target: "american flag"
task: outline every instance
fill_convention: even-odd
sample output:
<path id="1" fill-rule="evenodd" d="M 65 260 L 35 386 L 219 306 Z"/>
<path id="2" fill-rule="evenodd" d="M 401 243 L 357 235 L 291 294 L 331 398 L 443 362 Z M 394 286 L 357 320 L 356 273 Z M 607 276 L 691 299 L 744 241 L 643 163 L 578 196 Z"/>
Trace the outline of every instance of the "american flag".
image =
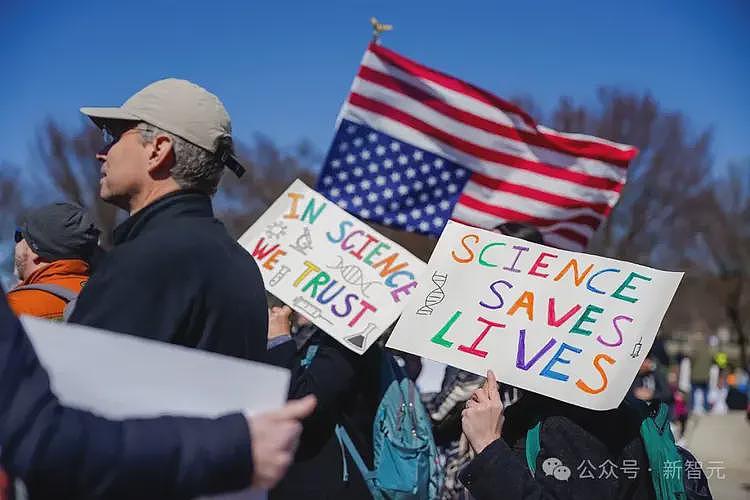
<path id="1" fill-rule="evenodd" d="M 580 252 L 617 202 L 626 180 L 628 163 L 637 155 L 637 148 L 590 136 L 557 132 L 537 124 L 524 110 L 482 89 L 422 65 L 374 43 L 369 46 L 340 115 L 338 129 L 318 180 L 317 190 L 357 217 L 408 231 L 439 235 L 448 219 L 488 229 L 508 221 L 528 223 L 538 228 L 549 245 Z"/>

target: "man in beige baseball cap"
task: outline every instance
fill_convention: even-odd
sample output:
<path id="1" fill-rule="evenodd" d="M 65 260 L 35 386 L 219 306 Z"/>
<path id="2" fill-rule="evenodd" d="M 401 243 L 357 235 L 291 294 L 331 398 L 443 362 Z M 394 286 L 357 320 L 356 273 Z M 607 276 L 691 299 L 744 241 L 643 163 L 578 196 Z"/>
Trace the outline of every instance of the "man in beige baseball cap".
<path id="1" fill-rule="evenodd" d="M 114 230 L 114 247 L 100 263 L 79 296 L 69 321 L 99 328 L 151 338 L 253 360 L 265 360 L 268 319 L 264 286 L 255 261 L 228 233 L 222 223 L 214 217 L 211 200 L 226 166 L 241 175 L 243 169 L 233 155 L 230 118 L 220 100 L 202 87 L 184 80 L 166 79 L 148 85 L 118 107 L 80 109 L 105 133 L 106 146 L 97 156 L 101 164 L 100 196 L 105 200 L 129 212 L 130 217 Z"/>
<path id="2" fill-rule="evenodd" d="M 213 94 L 189 81 L 170 78 L 152 83 L 132 96 L 121 107 L 83 107 L 80 111 L 89 117 L 104 133 L 106 149 L 97 157 L 103 162 L 102 171 L 101 194 L 104 199 L 119 205 L 124 202 L 122 192 L 138 178 L 124 179 L 125 175 L 133 174 L 132 170 L 121 172 L 117 169 L 121 155 L 113 154 L 108 158 L 110 150 L 118 146 L 121 137 L 133 130 L 140 130 L 142 136 L 151 135 L 157 132 L 164 132 L 162 141 L 156 141 L 155 159 L 168 146 L 172 146 L 173 154 L 184 153 L 186 162 L 176 162 L 171 166 L 172 182 L 165 179 L 156 186 L 156 196 L 171 188 L 198 188 L 210 194 L 215 192 L 224 167 L 230 168 L 240 177 L 245 170 L 233 154 L 231 134 L 231 121 L 221 101 Z M 122 206 L 133 214 L 146 200 L 134 199 L 135 206 Z M 134 162 L 141 158 L 130 158 Z"/>

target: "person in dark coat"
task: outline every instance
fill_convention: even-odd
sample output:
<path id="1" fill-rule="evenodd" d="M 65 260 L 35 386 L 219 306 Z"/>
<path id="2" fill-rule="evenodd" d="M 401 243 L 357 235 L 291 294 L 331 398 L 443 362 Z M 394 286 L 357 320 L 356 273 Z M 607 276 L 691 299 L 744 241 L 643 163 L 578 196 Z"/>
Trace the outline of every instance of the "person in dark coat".
<path id="1" fill-rule="evenodd" d="M 462 424 L 464 432 L 477 455 L 463 471 L 460 478 L 477 500 L 486 500 L 506 498 L 520 499 L 622 499 L 651 500 L 656 498 L 648 468 L 648 459 L 640 435 L 640 417 L 629 413 L 626 405 L 607 411 L 589 410 L 526 391 L 517 403 L 504 410 L 494 375 L 490 371 L 486 385 L 475 392 L 476 397 L 469 400 L 463 414 Z M 536 471 L 532 476 L 526 461 L 526 432 L 539 421 L 543 422 L 540 433 L 541 448 L 536 460 Z M 553 459 L 568 470 L 566 474 L 545 472 L 545 461 Z"/>
<path id="2" fill-rule="evenodd" d="M 78 298 L 70 322 L 146 337 L 248 359 L 263 360 L 266 353 L 267 318 L 265 293 L 261 275 L 253 259 L 227 232 L 213 214 L 211 199 L 226 166 L 241 174 L 242 168 L 233 156 L 229 116 L 218 98 L 201 87 L 183 80 L 169 79 L 153 83 L 136 94 L 120 108 L 81 108 L 104 131 L 108 144 L 97 157 L 102 164 L 101 198 L 127 211 L 131 215 L 114 232 L 115 247 L 102 259 Z"/>
<path id="3" fill-rule="evenodd" d="M 291 336 L 289 322 L 290 309 L 286 306 L 272 310 L 269 333 L 272 355 L 276 363 L 292 370 L 289 394 L 290 400 L 312 394 L 317 398 L 318 406 L 312 415 L 303 421 L 303 431 L 294 461 L 285 477 L 269 494 L 269 500 L 316 499 L 372 499 L 371 494 L 350 454 L 344 450 L 335 433 L 335 425 L 343 425 L 367 466 L 373 468 L 373 438 L 372 427 L 380 394 L 381 356 L 387 355 L 377 343 L 361 356 L 349 350 L 300 315 L 296 323 Z M 311 348 L 317 349 L 313 358 L 307 358 Z"/>
<path id="4" fill-rule="evenodd" d="M 0 459 L 0 465 L 12 476 L 24 481 L 32 499 L 55 498 L 135 498 L 142 499 L 191 498 L 250 486 L 271 487 L 282 477 L 291 459 L 301 427 L 298 421 L 311 413 L 315 404 L 314 399 L 293 402 L 278 411 L 246 417 L 239 413 L 212 419 L 177 417 L 164 417 L 149 419 L 108 420 L 86 412 L 62 406 L 50 389 L 49 379 L 20 323 L 10 310 L 4 298 L 0 298 Z"/>

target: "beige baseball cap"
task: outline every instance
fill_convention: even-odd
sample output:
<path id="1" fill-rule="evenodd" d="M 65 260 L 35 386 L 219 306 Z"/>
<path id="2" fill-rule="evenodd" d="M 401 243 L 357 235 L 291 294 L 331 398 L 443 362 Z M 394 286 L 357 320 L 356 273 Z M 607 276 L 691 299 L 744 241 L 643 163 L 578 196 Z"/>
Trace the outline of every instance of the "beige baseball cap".
<path id="1" fill-rule="evenodd" d="M 80 111 L 92 119 L 97 126 L 103 128 L 109 120 L 123 120 L 142 121 L 160 128 L 215 154 L 223 137 L 231 138 L 231 120 L 224 106 L 217 96 L 203 88 L 186 80 L 170 78 L 157 81 L 150 84 L 132 96 L 121 107 L 81 107 Z M 221 161 L 239 177 L 246 171 L 231 151 L 221 151 Z"/>

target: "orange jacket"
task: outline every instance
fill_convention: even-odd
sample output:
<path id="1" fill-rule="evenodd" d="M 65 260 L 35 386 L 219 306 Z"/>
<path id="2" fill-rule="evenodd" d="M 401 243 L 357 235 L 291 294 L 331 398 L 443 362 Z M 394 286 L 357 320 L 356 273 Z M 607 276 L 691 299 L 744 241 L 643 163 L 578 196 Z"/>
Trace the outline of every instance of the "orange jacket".
<path id="1" fill-rule="evenodd" d="M 89 266 L 85 261 L 76 259 L 64 259 L 53 262 L 34 272 L 25 280 L 17 285 L 22 286 L 32 284 L 54 284 L 62 286 L 78 293 L 89 278 Z M 67 304 L 64 300 L 48 292 L 39 290 L 10 290 L 7 295 L 8 302 L 15 315 L 26 314 L 51 319 L 62 319 L 64 309 Z"/>

